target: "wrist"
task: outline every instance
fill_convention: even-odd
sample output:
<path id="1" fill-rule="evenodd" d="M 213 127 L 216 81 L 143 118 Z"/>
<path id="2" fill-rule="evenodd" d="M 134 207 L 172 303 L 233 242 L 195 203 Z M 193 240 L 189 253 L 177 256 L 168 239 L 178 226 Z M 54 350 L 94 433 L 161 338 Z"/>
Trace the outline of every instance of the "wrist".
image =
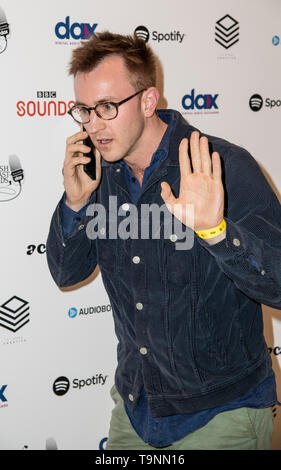
<path id="1" fill-rule="evenodd" d="M 72 210 L 75 212 L 77 212 L 81 209 L 89 202 L 90 196 L 89 197 L 85 197 L 81 199 L 78 201 L 70 201 L 66 196 L 65 200 L 65 204 Z"/>
<path id="2" fill-rule="evenodd" d="M 205 240 L 210 244 L 214 244 L 217 243 L 225 238 L 226 234 L 226 223 L 224 219 L 223 219 L 220 224 L 214 227 L 204 230 L 195 230 L 195 233 L 201 238 Z"/>

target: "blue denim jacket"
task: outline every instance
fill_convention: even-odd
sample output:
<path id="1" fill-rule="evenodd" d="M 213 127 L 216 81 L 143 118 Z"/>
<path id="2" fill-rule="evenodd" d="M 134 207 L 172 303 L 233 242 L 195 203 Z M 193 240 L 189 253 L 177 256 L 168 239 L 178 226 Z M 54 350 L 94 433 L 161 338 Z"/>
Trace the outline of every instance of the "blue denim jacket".
<path id="1" fill-rule="evenodd" d="M 223 162 L 227 229 L 227 238 L 213 247 L 195 236 L 193 248 L 185 250 L 176 250 L 176 233 L 169 239 L 164 236 L 165 222 L 161 216 L 160 238 L 141 239 L 139 230 L 137 238 L 109 240 L 108 235 L 108 221 L 96 240 L 87 238 L 86 227 L 93 217 L 85 215 L 70 237 L 64 238 L 61 223 L 61 201 L 54 213 L 47 243 L 47 257 L 51 273 L 59 286 L 69 286 L 87 278 L 98 263 L 112 306 L 118 343 L 118 363 L 115 379 L 116 386 L 123 399 L 134 410 L 144 383 L 152 416 L 158 417 L 199 411 L 222 405 L 239 398 L 254 388 L 268 376 L 271 370 L 271 361 L 263 336 L 261 303 L 281 309 L 281 213 L 278 201 L 254 160 L 245 150 L 216 137 L 207 136 L 214 150 L 219 152 Z M 183 137 L 189 137 L 193 130 L 176 111 L 166 111 L 159 116 L 164 120 L 165 113 L 174 113 L 177 121 L 171 140 L 168 156 L 155 171 L 142 191 L 136 206 L 140 210 L 140 204 L 162 204 L 160 181 L 168 181 L 177 196 L 180 178 L 178 155 L 178 146 Z M 118 207 L 131 201 L 124 175 L 116 163 L 103 162 L 103 176 L 94 199 L 109 210 L 109 196 L 117 195 Z M 118 223 L 124 219 L 124 215 L 118 213 Z"/>

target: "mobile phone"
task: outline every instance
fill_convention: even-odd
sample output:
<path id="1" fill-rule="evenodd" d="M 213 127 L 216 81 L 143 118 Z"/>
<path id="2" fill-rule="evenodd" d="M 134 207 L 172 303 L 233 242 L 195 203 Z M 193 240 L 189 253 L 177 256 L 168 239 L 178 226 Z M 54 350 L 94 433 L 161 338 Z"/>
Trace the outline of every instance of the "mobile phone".
<path id="1" fill-rule="evenodd" d="M 85 153 L 84 156 L 89 157 L 92 159 L 88 163 L 83 165 L 85 173 L 93 180 L 96 180 L 96 163 L 95 154 L 94 152 L 95 148 L 93 143 L 90 137 L 88 136 L 87 138 L 83 140 L 83 144 L 91 148 L 90 152 L 89 153 Z M 83 126 L 83 131 L 85 131 L 85 129 Z"/>

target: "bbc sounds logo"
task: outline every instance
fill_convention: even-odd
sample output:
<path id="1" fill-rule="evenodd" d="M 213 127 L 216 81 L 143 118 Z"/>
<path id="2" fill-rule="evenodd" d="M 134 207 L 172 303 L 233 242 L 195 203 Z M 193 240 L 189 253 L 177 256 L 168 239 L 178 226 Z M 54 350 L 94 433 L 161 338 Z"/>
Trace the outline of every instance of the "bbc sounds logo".
<path id="1" fill-rule="evenodd" d="M 20 117 L 48 117 L 65 116 L 68 110 L 73 106 L 74 102 L 71 100 L 67 102 L 63 100 L 57 100 L 57 95 L 56 91 L 37 91 L 37 100 L 21 100 L 16 103 L 17 115 Z"/>

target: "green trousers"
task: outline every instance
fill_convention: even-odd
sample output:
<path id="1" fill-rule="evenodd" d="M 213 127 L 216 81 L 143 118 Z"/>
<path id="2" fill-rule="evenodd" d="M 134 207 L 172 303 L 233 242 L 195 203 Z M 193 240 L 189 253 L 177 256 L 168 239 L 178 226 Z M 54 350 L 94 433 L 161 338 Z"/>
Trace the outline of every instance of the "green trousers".
<path id="1" fill-rule="evenodd" d="M 239 409 L 223 412 L 217 415 L 203 427 L 191 433 L 167 447 L 161 449 L 170 451 L 175 450 L 270 450 L 273 428 L 273 413 L 271 407 L 260 409 L 248 408 L 244 407 Z M 156 450 L 154 447 L 144 442 L 134 430 L 126 413 L 123 401 L 114 384 L 111 389 L 110 393 L 115 405 L 113 409 L 110 424 L 109 435 L 105 450 Z"/>

